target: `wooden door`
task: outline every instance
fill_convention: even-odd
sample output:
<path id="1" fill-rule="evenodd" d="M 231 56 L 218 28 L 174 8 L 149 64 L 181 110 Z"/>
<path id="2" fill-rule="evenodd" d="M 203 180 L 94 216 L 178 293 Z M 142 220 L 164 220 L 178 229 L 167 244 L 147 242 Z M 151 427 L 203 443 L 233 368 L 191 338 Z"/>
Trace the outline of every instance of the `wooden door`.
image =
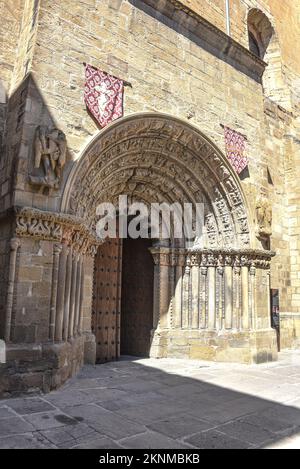
<path id="1" fill-rule="evenodd" d="M 122 249 L 122 240 L 118 239 L 109 239 L 104 244 L 100 245 L 95 260 L 94 282 L 92 316 L 92 330 L 96 337 L 96 357 L 97 363 L 103 363 L 118 359 L 120 355 L 120 309 L 121 287 Z"/>
<path id="2" fill-rule="evenodd" d="M 151 245 L 151 240 L 143 239 L 123 239 L 123 246 L 122 286 L 121 313 L 121 354 L 137 356 L 149 356 L 151 331 L 153 327 L 153 293 L 154 265 L 152 256 L 148 249 Z"/>

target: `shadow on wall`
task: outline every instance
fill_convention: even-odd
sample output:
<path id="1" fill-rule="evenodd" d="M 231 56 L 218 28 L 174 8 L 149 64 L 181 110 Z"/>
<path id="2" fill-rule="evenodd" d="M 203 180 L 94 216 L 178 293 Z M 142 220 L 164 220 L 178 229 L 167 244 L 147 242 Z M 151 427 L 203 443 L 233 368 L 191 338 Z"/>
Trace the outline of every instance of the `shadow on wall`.
<path id="1" fill-rule="evenodd" d="M 58 447 L 105 448 L 204 448 L 231 448 L 235 449 L 262 448 L 279 443 L 288 436 L 294 436 L 300 433 L 300 409 L 293 406 L 274 402 L 284 395 L 286 400 L 298 399 L 296 386 L 300 377 L 300 367 L 291 363 L 251 367 L 176 360 L 157 360 L 158 365 L 151 366 L 130 357 L 123 357 L 120 361 L 101 365 L 84 367 L 76 378 L 69 381 L 62 389 L 43 396 L 25 400 L 15 399 L 5 400 L 5 407 L 12 411 L 12 417 L 0 420 L 0 447 L 10 447 L 12 439 L 5 437 L 11 418 L 15 418 L 15 412 L 32 426 L 33 438 L 37 435 L 46 438 L 44 442 L 50 446 L 50 442 Z M 22 446 L 22 434 L 13 438 L 14 447 Z M 46 418 L 57 419 L 57 430 L 54 421 L 50 430 Z M 62 414 L 64 414 L 65 427 L 61 426 Z M 80 429 L 83 424 L 85 434 L 81 436 Z M 34 412 L 44 412 L 40 417 Z M 52 406 L 56 406 L 54 418 Z"/>
<path id="2" fill-rule="evenodd" d="M 42 180 L 46 174 L 42 159 L 38 168 L 34 168 L 35 164 L 34 144 L 37 139 L 37 128 L 41 126 L 46 129 L 43 137 L 48 137 L 52 130 L 52 149 L 54 153 L 59 147 L 59 141 L 64 135 L 60 127 L 51 113 L 39 88 L 32 75 L 28 74 L 11 95 L 8 100 L 4 89 L 0 81 L 0 140 L 2 135 L 2 130 L 5 129 L 5 138 L 2 142 L 2 148 L 0 162 L 0 214 L 4 214 L 0 227 L 0 338 L 4 338 L 7 311 L 6 304 L 7 294 L 8 264 L 9 248 L 8 243 L 12 236 L 12 219 L 7 216 L 12 207 L 12 199 L 15 206 L 32 206 L 36 208 L 52 211 L 56 210 L 56 205 L 63 187 L 63 181 L 72 165 L 71 153 L 68 147 L 65 148 L 65 158 L 66 162 L 63 175 L 60 175 L 60 184 L 57 189 L 46 184 L 30 184 L 30 177 L 34 176 Z M 16 313 L 12 310 L 12 327 L 11 336 L 22 342 L 30 342 L 36 339 L 33 335 L 37 330 L 36 323 L 28 325 L 28 319 L 23 318 L 26 324 L 16 324 Z M 28 308 L 35 319 L 39 317 L 39 304 L 31 304 L 28 296 Z M 43 321 L 37 326 L 43 330 Z"/>
<path id="3" fill-rule="evenodd" d="M 7 99 L 7 94 L 3 84 L 1 80 L 0 81 L 0 168 L 1 166 L 1 162 L 2 158 L 3 150 L 2 146 L 4 141 L 5 121 L 6 117 Z"/>
<path id="4" fill-rule="evenodd" d="M 220 30 L 209 22 L 196 14 L 189 15 L 185 11 L 188 7 L 182 11 L 177 9 L 171 2 L 157 2 L 154 0 L 128 0 L 132 5 L 139 10 L 150 16 L 164 25 L 190 40 L 192 42 L 217 58 L 232 66 L 237 70 L 245 74 L 260 84 L 262 81 L 262 76 L 266 65 L 262 60 L 261 62 L 255 61 L 247 51 L 228 35 Z"/>
<path id="5" fill-rule="evenodd" d="M 48 210 L 54 209 L 47 197 L 57 198 L 57 191 L 61 191 L 65 174 L 71 166 L 72 157 L 63 132 L 49 108 L 38 86 L 30 72 L 9 98 L 7 105 L 6 128 L 6 165 L 5 172 L 10 175 L 11 181 L 17 179 L 15 186 L 17 192 L 16 205 L 32 206 L 44 209 L 48 206 Z M 46 174 L 45 164 L 42 158 L 38 163 L 36 156 L 36 144 L 40 136 L 40 142 L 49 141 L 49 149 L 54 151 L 64 145 L 64 173 L 59 175 L 59 183 L 56 187 L 52 179 L 48 185 L 45 181 L 40 184 Z M 40 207 L 41 194 L 46 196 L 44 204 Z M 38 128 L 42 129 L 38 135 Z M 19 145 L 22 139 L 22 146 Z"/>

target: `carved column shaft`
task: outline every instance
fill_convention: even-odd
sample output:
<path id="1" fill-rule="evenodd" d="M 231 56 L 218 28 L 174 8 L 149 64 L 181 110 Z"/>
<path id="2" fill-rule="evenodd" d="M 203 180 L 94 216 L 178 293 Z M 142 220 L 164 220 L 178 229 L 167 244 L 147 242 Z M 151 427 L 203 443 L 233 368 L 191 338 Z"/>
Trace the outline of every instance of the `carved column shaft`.
<path id="1" fill-rule="evenodd" d="M 248 267 L 249 266 L 245 265 L 241 267 L 241 271 L 242 293 L 242 326 L 243 330 L 249 330 L 249 325 L 250 327 L 249 320 L 249 272 Z"/>
<path id="2" fill-rule="evenodd" d="M 241 269 L 238 265 L 233 268 L 233 278 L 234 286 L 233 291 L 234 295 L 233 299 L 234 303 L 233 308 L 233 328 L 237 330 L 239 330 L 241 326 L 240 319 L 241 321 L 241 277 L 240 272 L 241 274 Z"/>
<path id="3" fill-rule="evenodd" d="M 65 292 L 66 272 L 66 267 L 69 250 L 68 245 L 64 244 L 61 251 L 59 265 L 58 281 L 57 300 L 57 309 L 55 329 L 55 341 L 62 341 L 63 329 L 64 307 Z"/>
<path id="4" fill-rule="evenodd" d="M 250 327 L 255 330 L 256 328 L 256 268 L 252 265 L 250 268 L 250 277 L 251 297 L 251 322 Z"/>
<path id="5" fill-rule="evenodd" d="M 189 264 L 188 263 L 185 267 L 184 271 L 182 287 L 182 300 L 181 321 L 181 327 L 186 330 L 189 326 L 190 320 L 190 292 L 191 294 L 190 285 L 190 279 L 191 269 Z"/>
<path id="6" fill-rule="evenodd" d="M 7 296 L 6 311 L 5 334 L 5 341 L 8 342 L 11 340 L 12 312 L 13 304 L 14 288 L 15 280 L 16 264 L 17 252 L 20 245 L 20 241 L 14 237 L 10 242 L 10 257 L 9 264 L 8 285 Z"/>
<path id="7" fill-rule="evenodd" d="M 80 308 L 80 294 L 81 290 L 82 272 L 82 259 L 80 256 L 79 259 L 77 263 L 77 268 L 76 289 L 76 298 L 75 303 L 76 301 L 75 316 L 73 334 L 74 336 L 78 335 L 79 331 Z"/>
<path id="8" fill-rule="evenodd" d="M 80 335 L 83 331 L 83 305 L 84 285 L 85 275 L 84 262 L 84 258 L 82 259 L 81 276 L 80 290 L 79 309 L 79 333 Z"/>
<path id="9" fill-rule="evenodd" d="M 215 330 L 216 324 L 216 268 L 213 266 L 209 266 L 208 269 L 208 329 L 211 330 Z"/>
<path id="10" fill-rule="evenodd" d="M 65 342 L 68 338 L 69 319 L 70 309 L 70 295 L 71 291 L 72 271 L 72 260 L 73 256 L 72 249 L 70 249 L 68 254 L 66 266 L 66 278 L 65 285 L 64 306 L 63 327 L 63 339 Z"/>
<path id="11" fill-rule="evenodd" d="M 225 329 L 231 329 L 233 325 L 233 315 L 232 317 L 233 311 L 233 273 L 232 266 L 225 266 L 224 272 L 225 290 Z"/>
<path id="12" fill-rule="evenodd" d="M 50 340 L 54 341 L 55 337 L 55 330 L 57 301 L 58 276 L 59 268 L 59 257 L 63 246 L 55 244 L 53 250 L 53 260 L 52 283 L 52 288 L 51 299 L 50 314 L 49 337 Z"/>
<path id="13" fill-rule="evenodd" d="M 169 266 L 164 264 L 160 265 L 160 296 L 159 319 L 159 324 L 161 328 L 166 328 L 168 325 L 168 314 L 170 297 L 169 294 Z"/>
<path id="14" fill-rule="evenodd" d="M 201 268 L 200 266 L 200 308 L 201 320 L 200 327 L 204 330 L 207 326 L 207 274 L 207 267 L 202 266 Z"/>
<path id="15" fill-rule="evenodd" d="M 153 294 L 153 327 L 155 330 L 158 326 L 159 320 L 159 314 L 160 294 L 160 270 L 159 265 L 155 263 L 154 266 L 154 273 Z"/>
<path id="16" fill-rule="evenodd" d="M 191 312 L 191 327 L 195 329 L 198 329 L 200 324 L 199 321 L 199 266 L 197 265 L 193 265 L 191 269 L 191 290 L 192 288 L 191 297 L 191 301 L 192 305 Z"/>
<path id="17" fill-rule="evenodd" d="M 75 313 L 76 305 L 76 300 L 77 278 L 77 269 L 78 257 L 77 253 L 73 253 L 72 262 L 72 274 L 70 298 L 69 317 L 68 337 L 72 339 L 74 332 Z"/>
<path id="18" fill-rule="evenodd" d="M 175 292 L 174 296 L 173 317 L 173 326 L 178 329 L 181 325 L 181 321 L 182 301 L 182 285 L 183 269 L 182 265 L 177 265 L 175 268 Z"/>

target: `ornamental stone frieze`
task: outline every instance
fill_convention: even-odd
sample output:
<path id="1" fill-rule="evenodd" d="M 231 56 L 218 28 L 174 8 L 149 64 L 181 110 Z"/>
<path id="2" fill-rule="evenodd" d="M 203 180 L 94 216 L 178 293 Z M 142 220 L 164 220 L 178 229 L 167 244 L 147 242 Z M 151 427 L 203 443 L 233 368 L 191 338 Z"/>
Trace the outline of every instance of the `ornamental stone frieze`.
<path id="1" fill-rule="evenodd" d="M 271 251 L 259 250 L 252 249 L 236 250 L 232 249 L 228 250 L 219 249 L 209 250 L 208 249 L 198 250 L 178 248 L 151 248 L 150 250 L 156 265 L 166 265 L 170 266 L 179 265 L 198 266 L 206 268 L 207 267 L 250 267 L 254 273 L 256 267 L 262 269 L 270 269 L 271 260 L 275 256 L 275 252 Z"/>
<path id="2" fill-rule="evenodd" d="M 60 242 L 71 247 L 76 251 L 93 256 L 96 254 L 97 248 L 101 241 L 97 239 L 95 234 L 88 229 L 83 222 L 75 217 L 51 212 L 47 212 L 31 208 L 21 208 L 16 210 L 16 220 L 15 235 L 20 238 L 24 237 L 33 239 Z"/>

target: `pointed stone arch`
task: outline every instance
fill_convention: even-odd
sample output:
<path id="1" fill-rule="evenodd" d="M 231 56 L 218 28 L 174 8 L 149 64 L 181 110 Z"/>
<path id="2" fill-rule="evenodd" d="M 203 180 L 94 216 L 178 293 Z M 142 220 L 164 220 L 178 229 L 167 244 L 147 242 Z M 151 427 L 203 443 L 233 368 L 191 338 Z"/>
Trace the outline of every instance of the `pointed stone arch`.
<path id="1" fill-rule="evenodd" d="M 84 219 L 89 229 L 94 230 L 96 207 L 101 202 L 115 202 L 119 194 L 126 194 L 133 200 L 137 200 L 149 204 L 153 202 L 178 202 L 205 203 L 205 216 L 206 248 L 251 248 L 252 243 L 249 212 L 240 183 L 229 163 L 216 145 L 193 126 L 172 116 L 156 113 L 143 113 L 123 118 L 104 129 L 92 140 L 74 165 L 66 184 L 62 200 L 61 211 Z"/>

